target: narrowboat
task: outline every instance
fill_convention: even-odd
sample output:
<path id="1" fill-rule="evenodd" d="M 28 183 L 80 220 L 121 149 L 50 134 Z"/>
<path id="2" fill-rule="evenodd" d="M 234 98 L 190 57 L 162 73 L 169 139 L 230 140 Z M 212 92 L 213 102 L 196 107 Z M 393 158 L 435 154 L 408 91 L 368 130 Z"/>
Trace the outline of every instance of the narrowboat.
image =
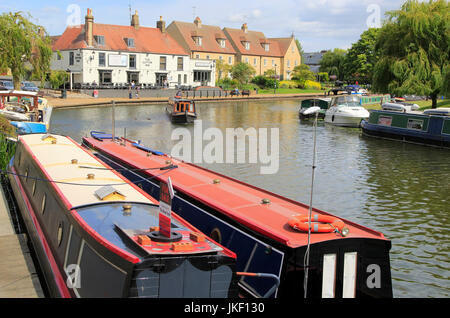
<path id="1" fill-rule="evenodd" d="M 159 197 L 159 182 L 170 177 L 175 191 L 173 210 L 204 233 L 237 255 L 237 271 L 265 273 L 277 276 L 279 284 L 271 297 L 284 298 L 335 298 L 392 297 L 392 288 L 389 252 L 392 244 L 382 233 L 314 208 L 311 217 L 313 223 L 309 222 L 309 206 L 192 164 L 149 149 L 125 138 L 117 142 L 94 135 L 83 138 L 83 145 L 88 148 L 100 159 L 138 185 L 153 197 Z M 261 297 L 267 294 L 273 286 L 273 280 L 241 275 L 239 279 L 239 292 L 242 297 Z M 176 167 L 169 171 L 147 168 L 163 166 Z M 310 256 L 309 263 L 304 262 L 306 254 Z M 310 223 L 311 233 L 307 230 Z"/>
<path id="2" fill-rule="evenodd" d="M 350 127 L 359 127 L 362 120 L 368 118 L 370 114 L 365 108 L 361 106 L 360 95 L 346 95 L 342 96 L 333 97 L 330 103 L 330 107 L 326 110 L 324 122 L 337 126 Z"/>
<path id="3" fill-rule="evenodd" d="M 191 100 L 175 97 L 169 99 L 168 107 L 167 105 L 166 109 L 167 113 L 171 119 L 172 123 L 179 124 L 192 123 L 197 117 L 195 101 Z"/>
<path id="4" fill-rule="evenodd" d="M 409 111 L 400 107 L 395 111 L 393 106 L 384 109 L 380 110 L 370 110 L 370 117 L 362 122 L 362 130 L 363 134 L 368 136 L 401 141 L 439 147 L 450 148 L 450 108 L 439 108 L 426 110 L 422 112 L 418 111 Z"/>
<path id="5" fill-rule="evenodd" d="M 306 120 L 311 118 L 315 118 L 315 114 L 311 115 L 312 114 L 305 114 L 305 112 L 308 108 L 316 106 L 321 108 L 319 109 L 321 109 L 318 113 L 318 118 L 320 119 L 324 119 L 326 110 L 328 109 L 331 98 L 315 98 L 311 99 L 302 100 L 301 105 L 299 112 L 299 118 L 303 120 Z"/>
<path id="6" fill-rule="evenodd" d="M 46 134 L 19 135 L 15 156 L 9 164 L 8 173 L 14 193 L 51 297 L 116 298 L 220 298 L 237 297 L 236 255 L 212 240 L 179 216 L 173 213 L 165 224 L 161 222 L 161 205 L 154 199 L 106 165 L 69 137 Z"/>

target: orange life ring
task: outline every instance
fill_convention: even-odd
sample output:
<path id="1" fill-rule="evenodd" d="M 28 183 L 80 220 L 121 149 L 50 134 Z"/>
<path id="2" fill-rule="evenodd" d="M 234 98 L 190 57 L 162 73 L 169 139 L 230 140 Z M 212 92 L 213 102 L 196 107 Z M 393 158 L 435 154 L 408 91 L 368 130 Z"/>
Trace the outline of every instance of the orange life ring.
<path id="1" fill-rule="evenodd" d="M 333 232 L 337 230 L 341 232 L 345 225 L 345 223 L 341 220 L 332 216 L 320 215 L 316 214 L 311 216 L 311 233 L 328 233 Z M 294 229 L 301 231 L 308 232 L 308 228 L 309 218 L 308 216 L 300 215 L 296 215 L 291 218 L 288 222 L 289 226 L 290 226 Z"/>

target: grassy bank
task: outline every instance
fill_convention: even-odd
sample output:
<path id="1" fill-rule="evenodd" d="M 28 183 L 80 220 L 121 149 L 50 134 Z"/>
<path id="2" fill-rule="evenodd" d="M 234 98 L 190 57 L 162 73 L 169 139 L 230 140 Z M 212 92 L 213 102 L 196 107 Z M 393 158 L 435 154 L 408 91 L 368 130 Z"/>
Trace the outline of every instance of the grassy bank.
<path id="1" fill-rule="evenodd" d="M 277 88 L 275 92 L 277 94 L 314 94 L 323 95 L 325 91 L 324 90 L 310 89 L 297 89 L 281 88 Z M 258 89 L 258 94 L 274 94 L 274 89 Z"/>
<path id="2" fill-rule="evenodd" d="M 14 137 L 15 133 L 15 128 L 11 125 L 7 119 L 0 115 L 0 169 L 6 170 L 8 164 L 15 152 L 15 143 L 8 140 L 7 137 Z M 6 177 L 3 173 L 0 177 L 2 179 Z"/>

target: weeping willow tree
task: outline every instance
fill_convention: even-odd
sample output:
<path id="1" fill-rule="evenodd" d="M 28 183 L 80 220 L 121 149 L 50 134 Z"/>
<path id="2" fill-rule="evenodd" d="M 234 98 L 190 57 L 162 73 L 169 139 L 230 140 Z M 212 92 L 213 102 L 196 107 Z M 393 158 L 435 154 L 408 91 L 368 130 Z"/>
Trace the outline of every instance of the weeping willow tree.
<path id="1" fill-rule="evenodd" d="M 412 94 L 429 96 L 432 100 L 432 107 L 436 108 L 439 95 L 450 95 L 450 6 L 447 0 L 432 0 L 428 2 L 420 2 L 416 0 L 408 0 L 403 5 L 401 10 L 387 12 L 388 18 L 379 33 L 376 48 L 379 55 L 379 59 L 374 68 L 373 87 L 378 92 L 394 94 L 400 96 L 407 94 Z"/>
<path id="2" fill-rule="evenodd" d="M 0 71 L 4 72 L 9 69 L 12 74 L 15 89 L 20 89 L 20 81 L 26 73 L 27 69 L 32 68 L 33 77 L 39 78 L 42 82 L 49 71 L 52 52 L 50 40 L 43 27 L 33 24 L 28 18 L 23 16 L 21 12 L 0 14 Z"/>

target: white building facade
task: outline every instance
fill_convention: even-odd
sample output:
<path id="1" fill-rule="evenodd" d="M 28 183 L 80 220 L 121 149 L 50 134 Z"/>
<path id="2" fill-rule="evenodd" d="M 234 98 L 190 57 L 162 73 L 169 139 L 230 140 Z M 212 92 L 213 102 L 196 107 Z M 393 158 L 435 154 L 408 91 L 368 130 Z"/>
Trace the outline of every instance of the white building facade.
<path id="1" fill-rule="evenodd" d="M 157 28 L 147 28 L 139 27 L 137 13 L 133 15 L 132 26 L 97 25 L 93 23 L 92 12 L 88 9 L 85 26 L 68 28 L 52 47 L 54 51 L 51 63 L 51 70 L 63 70 L 71 74 L 71 83 L 74 88 L 83 84 L 113 85 L 130 83 L 174 87 L 178 85 L 195 86 L 215 86 L 215 60 L 196 60 L 189 57 L 188 53 L 171 38 L 165 31 L 165 24 L 163 20 L 157 22 Z"/>

